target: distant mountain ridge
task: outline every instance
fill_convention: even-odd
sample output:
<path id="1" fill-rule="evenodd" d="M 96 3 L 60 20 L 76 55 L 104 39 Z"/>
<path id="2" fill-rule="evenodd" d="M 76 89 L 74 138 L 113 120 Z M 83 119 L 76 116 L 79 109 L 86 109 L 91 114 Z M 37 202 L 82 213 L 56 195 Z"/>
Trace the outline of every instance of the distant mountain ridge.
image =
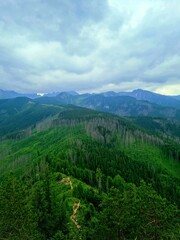
<path id="1" fill-rule="evenodd" d="M 82 107 L 84 107 L 100 111 L 112 113 L 121 116 L 134 116 L 159 117 L 171 119 L 173 118 L 179 120 L 180 120 L 180 101 L 178 96 L 166 96 L 143 90 L 139 89 L 130 92 L 115 92 L 111 91 L 97 94 L 93 93 L 79 94 L 73 91 L 65 92 L 59 92 L 47 93 L 40 97 L 38 94 L 19 94 L 13 91 L 0 91 L 0 98 L 7 99 L 5 98 L 27 97 L 35 100 L 35 102 L 43 104 L 49 104 L 56 105 L 63 104 L 65 105 L 70 104 Z"/>
<path id="2" fill-rule="evenodd" d="M 117 96 L 119 95 L 111 96 L 105 96 L 102 94 L 84 94 L 75 96 L 64 92 L 65 93 L 61 93 L 55 97 L 46 97 L 46 96 L 36 99 L 35 101 L 42 104 L 63 105 L 71 104 L 74 105 L 100 111 L 112 113 L 121 116 L 144 116 L 159 117 L 171 119 L 172 118 L 180 120 L 180 109 L 171 107 L 167 107 L 148 102 L 149 101 L 138 100 L 133 97 L 129 96 Z"/>
<path id="3" fill-rule="evenodd" d="M 70 99 L 73 95 L 73 97 L 82 96 L 94 96 L 101 95 L 105 97 L 109 97 L 126 96 L 132 97 L 138 100 L 148 101 L 148 102 L 157 104 L 163 106 L 172 107 L 180 109 L 180 95 L 174 96 L 170 96 L 159 94 L 145 90 L 140 89 L 134 90 L 131 92 L 119 92 L 109 91 L 101 93 L 96 93 L 88 94 L 90 93 L 84 94 L 78 94 L 77 92 L 73 91 L 60 91 L 41 94 L 35 93 L 20 93 L 13 91 L 9 91 L 1 90 L 0 88 L 0 99 L 4 99 L 20 97 L 26 97 L 34 99 L 34 98 L 43 97 L 53 97 L 67 95 L 66 98 L 68 95 Z"/>
<path id="4" fill-rule="evenodd" d="M 142 100 L 147 101 L 153 103 L 155 103 L 159 105 L 173 107 L 180 108 L 180 101 L 178 100 L 178 96 L 168 96 L 159 94 L 144 90 L 140 89 L 138 89 L 131 92 L 127 92 L 118 93 L 119 96 L 124 96 L 124 95 L 133 97 L 137 99 L 138 100 Z"/>
<path id="5" fill-rule="evenodd" d="M 135 90 L 131 91 L 133 92 L 118 92 L 110 91 L 102 93 L 103 96 L 107 97 L 124 96 L 128 96 L 133 97 L 138 100 L 148 101 L 148 102 L 157 104 L 163 106 L 171 107 L 180 108 L 180 96 L 170 96 L 159 94 L 145 90 L 139 89 Z"/>
<path id="6" fill-rule="evenodd" d="M 39 97 L 40 96 L 36 93 L 26 93 L 28 94 L 24 93 L 20 93 L 13 91 L 8 91 L 0 89 L 0 99 L 9 99 L 19 97 L 26 97 L 34 99 L 35 98 Z"/>
<path id="7" fill-rule="evenodd" d="M 27 97 L 33 99 L 44 96 L 51 97 L 55 97 L 60 94 L 63 93 L 67 93 L 74 96 L 80 95 L 77 92 L 73 91 L 62 92 L 58 91 L 58 92 L 40 93 L 19 93 L 15 91 L 11 90 L 4 90 L 0 89 L 0 99 L 7 99 L 19 97 Z"/>

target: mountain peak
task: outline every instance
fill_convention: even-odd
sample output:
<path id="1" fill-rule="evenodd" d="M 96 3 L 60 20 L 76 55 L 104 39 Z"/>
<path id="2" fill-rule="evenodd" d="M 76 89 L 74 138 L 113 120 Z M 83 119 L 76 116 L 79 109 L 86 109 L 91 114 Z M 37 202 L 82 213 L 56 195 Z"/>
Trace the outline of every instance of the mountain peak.
<path id="1" fill-rule="evenodd" d="M 131 92 L 133 93 L 148 93 L 157 94 L 152 92 L 151 92 L 147 90 L 140 89 L 136 89 Z"/>

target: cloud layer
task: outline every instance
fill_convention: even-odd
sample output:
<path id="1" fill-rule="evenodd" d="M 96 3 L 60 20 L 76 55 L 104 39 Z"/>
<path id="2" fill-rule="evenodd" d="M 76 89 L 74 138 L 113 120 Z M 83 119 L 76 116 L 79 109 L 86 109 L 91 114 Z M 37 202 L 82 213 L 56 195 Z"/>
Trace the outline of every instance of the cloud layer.
<path id="1" fill-rule="evenodd" d="M 0 88 L 5 89 L 12 89 L 22 92 L 44 92 L 74 90 L 82 92 L 93 92 L 113 90 L 118 91 L 128 91 L 133 89 L 140 88 L 167 94 L 180 94 L 180 17 L 180 0 L 129 0 L 125 1 L 121 0 L 51 0 L 7 0 L 0 3 Z"/>

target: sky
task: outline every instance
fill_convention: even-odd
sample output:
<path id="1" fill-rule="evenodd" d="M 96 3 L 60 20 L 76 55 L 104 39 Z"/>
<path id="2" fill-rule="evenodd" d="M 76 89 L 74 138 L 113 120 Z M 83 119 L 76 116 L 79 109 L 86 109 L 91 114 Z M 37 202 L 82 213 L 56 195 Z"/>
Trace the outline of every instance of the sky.
<path id="1" fill-rule="evenodd" d="M 168 95 L 180 95 L 180 0 L 0 0 L 0 89 L 17 91 L 26 93 L 35 92 L 77 91 L 81 93 L 87 92 L 124 91 L 129 91 L 140 88 Z"/>

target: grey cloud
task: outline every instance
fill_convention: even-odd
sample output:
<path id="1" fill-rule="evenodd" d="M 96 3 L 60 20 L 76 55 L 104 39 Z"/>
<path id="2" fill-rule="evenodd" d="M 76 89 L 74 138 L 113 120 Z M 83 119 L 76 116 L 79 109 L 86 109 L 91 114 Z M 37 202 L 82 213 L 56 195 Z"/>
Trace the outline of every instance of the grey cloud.
<path id="1" fill-rule="evenodd" d="M 34 38 L 39 38 L 42 40 L 52 39 L 59 40 L 67 39 L 68 35 L 78 34 L 83 26 L 88 22 L 97 22 L 101 20 L 104 16 L 106 12 L 107 5 L 106 1 L 98 0 L 93 0 L 89 1 L 79 0 L 74 1 L 70 0 L 51 0 L 53 1 L 45 0 L 44 1 L 38 0 L 16 0 L 12 1 L 8 0 L 4 2 L 6 3 L 0 2 L 1 13 L 1 17 L 2 21 L 8 29 L 24 33 L 29 31 L 30 35 Z"/>
<path id="2" fill-rule="evenodd" d="M 0 64 L 1 68 L 0 75 L 0 88 L 4 87 L 22 91 L 46 91 L 61 90 L 98 91 L 108 89 L 117 91 L 122 90 L 128 90 L 141 87 L 151 90 L 159 91 L 161 85 L 164 90 L 166 85 L 174 94 L 175 85 L 178 92 L 180 49 L 180 32 L 179 28 L 180 22 L 180 5 L 178 0 L 156 0 L 158 1 L 146 0 L 125 1 L 119 0 L 93 0 L 89 1 L 79 0 L 46 0 L 42 1 L 38 0 L 7 0 L 0 2 Z M 172 84 L 174 88 L 169 87 Z"/>

